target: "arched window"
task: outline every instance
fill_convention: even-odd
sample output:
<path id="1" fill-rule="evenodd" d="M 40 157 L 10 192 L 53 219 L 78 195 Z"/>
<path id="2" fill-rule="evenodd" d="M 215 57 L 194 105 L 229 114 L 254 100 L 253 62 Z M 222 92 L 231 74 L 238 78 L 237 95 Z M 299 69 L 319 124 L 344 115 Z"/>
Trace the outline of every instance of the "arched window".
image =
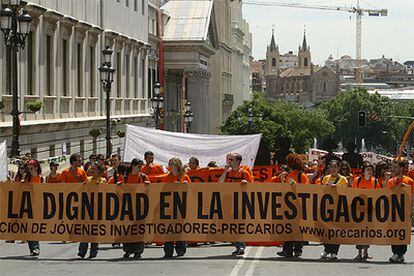
<path id="1" fill-rule="evenodd" d="M 323 92 L 327 92 L 327 84 L 325 81 L 323 84 Z"/>
<path id="2" fill-rule="evenodd" d="M 306 58 L 304 58 L 304 67 L 307 67 L 308 65 L 308 59 Z"/>
<path id="3" fill-rule="evenodd" d="M 274 58 L 272 58 L 272 66 L 275 67 L 276 65 L 276 59 Z"/>

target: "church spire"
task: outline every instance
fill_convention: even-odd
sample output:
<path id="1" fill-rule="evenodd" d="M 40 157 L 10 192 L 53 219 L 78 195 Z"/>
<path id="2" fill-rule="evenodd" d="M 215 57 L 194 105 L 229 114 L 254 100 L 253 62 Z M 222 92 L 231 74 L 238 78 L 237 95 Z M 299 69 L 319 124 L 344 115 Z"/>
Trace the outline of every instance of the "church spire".
<path id="1" fill-rule="evenodd" d="M 272 34 L 271 41 L 269 49 L 271 51 L 277 51 L 277 47 L 275 42 L 274 33 L 274 27 L 272 27 Z"/>
<path id="2" fill-rule="evenodd" d="M 306 26 L 305 26 L 303 39 L 302 46 L 302 51 L 307 51 L 308 47 L 307 49 L 306 33 Z"/>

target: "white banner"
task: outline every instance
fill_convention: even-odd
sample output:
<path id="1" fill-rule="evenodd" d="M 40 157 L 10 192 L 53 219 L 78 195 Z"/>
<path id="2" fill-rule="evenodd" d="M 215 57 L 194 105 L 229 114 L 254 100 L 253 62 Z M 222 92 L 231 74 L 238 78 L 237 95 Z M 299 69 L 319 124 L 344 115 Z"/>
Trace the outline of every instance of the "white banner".
<path id="1" fill-rule="evenodd" d="M 4 142 L 0 143 L 0 181 L 7 181 L 8 168 L 7 161 L 7 145 L 5 140 Z"/>
<path id="2" fill-rule="evenodd" d="M 372 165 L 381 161 L 391 162 L 394 159 L 391 157 L 389 157 L 371 152 L 360 152 L 363 158 L 364 162 L 370 162 Z M 319 156 L 323 156 L 327 154 L 329 152 L 317 149 L 310 149 L 309 152 L 309 159 L 310 161 L 317 160 Z M 333 153 L 339 157 L 342 157 L 343 153 L 344 152 L 335 152 Z"/>
<path id="3" fill-rule="evenodd" d="M 233 136 L 217 135 L 191 134 L 165 131 L 148 128 L 127 125 L 125 142 L 124 159 L 128 163 L 134 158 L 144 159 L 144 153 L 151 150 L 155 155 L 155 163 L 167 166 L 170 158 L 177 157 L 187 164 L 189 157 L 196 157 L 200 162 L 200 166 L 206 166 L 211 161 L 215 161 L 218 166 L 224 166 L 226 162 L 226 155 L 229 153 L 238 153 L 242 155 L 243 159 L 242 163 L 251 167 L 254 165 L 262 134 Z"/>

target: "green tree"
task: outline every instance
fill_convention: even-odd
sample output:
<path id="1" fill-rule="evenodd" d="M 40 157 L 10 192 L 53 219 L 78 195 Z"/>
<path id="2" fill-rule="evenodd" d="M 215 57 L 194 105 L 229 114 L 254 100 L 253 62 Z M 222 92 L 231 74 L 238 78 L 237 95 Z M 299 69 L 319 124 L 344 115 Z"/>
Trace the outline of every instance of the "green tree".
<path id="1" fill-rule="evenodd" d="M 331 135 L 334 131 L 333 124 L 327 120 L 326 113 L 316 109 L 307 109 L 295 103 L 273 100 L 267 98 L 261 93 L 255 93 L 251 102 L 245 101 L 244 104 L 237 108 L 226 121 L 221 128 L 221 132 L 224 134 L 238 135 L 245 134 L 262 133 L 264 141 L 272 151 L 278 149 L 277 141 L 283 138 L 289 138 L 292 142 L 292 147 L 298 152 L 306 152 L 312 144 L 314 138 L 322 139 Z M 248 110 L 250 103 L 253 107 L 253 113 L 255 114 L 252 124 L 248 123 Z M 259 114 L 262 114 L 262 120 L 260 120 Z"/>
<path id="2" fill-rule="evenodd" d="M 338 142 L 340 141 L 345 142 L 357 140 L 359 144 L 364 137 L 367 147 L 376 150 L 382 149 L 388 152 L 394 153 L 397 145 L 401 140 L 405 132 L 408 127 L 409 121 L 404 120 L 387 118 L 387 116 L 412 116 L 414 109 L 414 103 L 390 101 L 387 97 L 383 97 L 377 94 L 370 94 L 364 89 L 356 89 L 339 94 L 337 97 L 319 105 L 318 110 L 325 114 L 335 127 L 335 131 L 333 135 L 334 140 Z M 358 111 L 365 111 L 367 115 L 366 127 L 358 127 Z M 370 116 L 375 113 L 379 114 L 381 118 L 379 121 L 371 121 Z"/>

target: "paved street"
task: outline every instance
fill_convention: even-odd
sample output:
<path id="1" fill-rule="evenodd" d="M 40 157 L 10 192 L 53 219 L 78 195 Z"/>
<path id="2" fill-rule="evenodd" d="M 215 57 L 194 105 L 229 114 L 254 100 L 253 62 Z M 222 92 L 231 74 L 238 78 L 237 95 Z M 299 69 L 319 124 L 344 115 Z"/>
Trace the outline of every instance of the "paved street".
<path id="1" fill-rule="evenodd" d="M 78 243 L 65 244 L 52 242 L 48 243 L 41 243 L 41 256 L 37 259 L 28 256 L 27 244 L 10 244 L 0 241 L 0 275 L 111 275 L 209 275 L 274 275 L 283 273 L 282 275 L 358 275 L 413 275 L 414 267 L 414 247 L 410 246 L 406 258 L 407 263 L 402 265 L 391 264 L 387 261 L 390 255 L 389 247 L 381 246 L 376 246 L 371 249 L 370 253 L 374 256 L 373 260 L 367 263 L 357 263 L 352 260 L 356 253 L 354 246 L 342 246 L 339 255 L 341 259 L 337 262 L 324 262 L 317 259 L 323 247 L 315 244 L 305 247 L 304 254 L 301 259 L 289 260 L 277 257 L 275 253 L 281 249 L 270 247 L 249 247 L 244 258 L 233 257 L 228 255 L 234 248 L 228 244 L 207 245 L 189 248 L 185 257 L 168 260 L 161 259 L 163 252 L 161 247 L 153 246 L 146 248 L 141 260 L 131 261 L 124 261 L 120 258 L 122 254 L 122 249 L 114 248 L 110 245 L 101 245 L 97 259 L 91 261 L 87 260 L 81 260 L 76 256 Z"/>

